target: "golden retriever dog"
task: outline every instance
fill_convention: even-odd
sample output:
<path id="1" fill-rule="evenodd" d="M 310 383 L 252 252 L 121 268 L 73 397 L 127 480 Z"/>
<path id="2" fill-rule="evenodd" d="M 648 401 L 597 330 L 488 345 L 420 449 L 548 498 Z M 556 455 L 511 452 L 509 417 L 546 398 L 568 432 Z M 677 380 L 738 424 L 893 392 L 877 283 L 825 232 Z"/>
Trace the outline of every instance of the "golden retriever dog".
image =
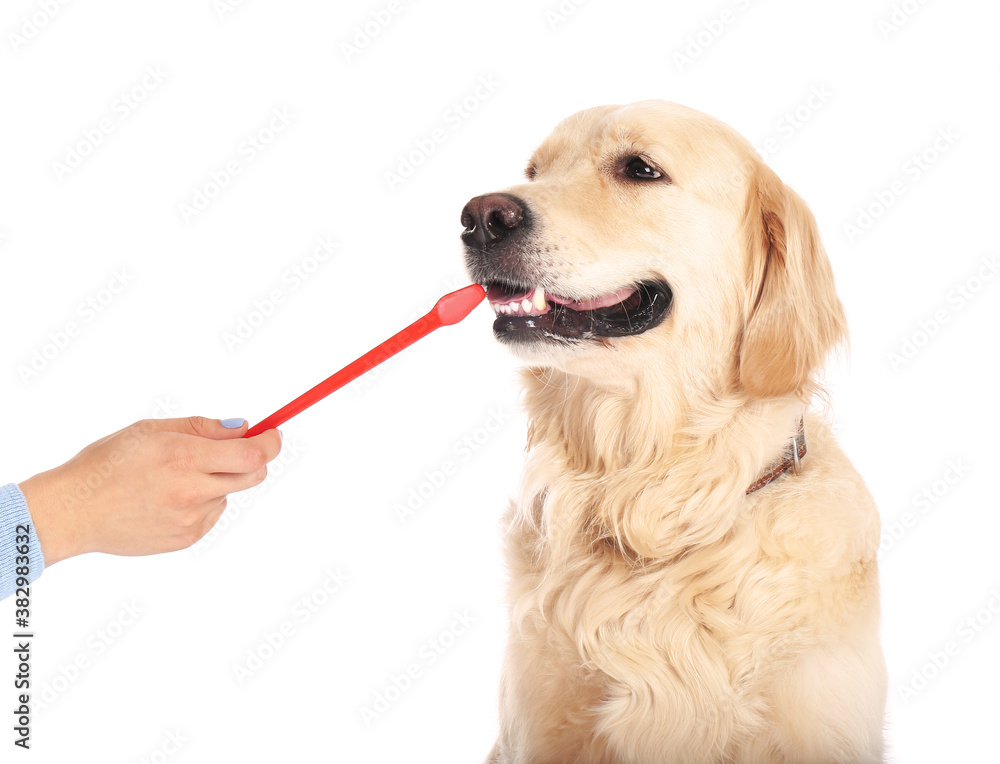
<path id="1" fill-rule="evenodd" d="M 500 736 L 488 760 L 496 764 L 707 764 L 881 762 L 887 677 L 879 639 L 878 514 L 865 485 L 809 402 L 821 392 L 816 376 L 827 354 L 846 338 L 846 321 L 814 218 L 802 200 L 765 165 L 748 141 L 719 121 L 680 105 L 656 101 L 588 109 L 564 120 L 531 157 L 525 183 L 472 199 L 462 212 L 467 269 L 495 310 L 494 335 L 526 363 L 522 375 L 529 426 L 527 464 L 521 492 L 505 516 L 511 627 L 500 692 Z"/>

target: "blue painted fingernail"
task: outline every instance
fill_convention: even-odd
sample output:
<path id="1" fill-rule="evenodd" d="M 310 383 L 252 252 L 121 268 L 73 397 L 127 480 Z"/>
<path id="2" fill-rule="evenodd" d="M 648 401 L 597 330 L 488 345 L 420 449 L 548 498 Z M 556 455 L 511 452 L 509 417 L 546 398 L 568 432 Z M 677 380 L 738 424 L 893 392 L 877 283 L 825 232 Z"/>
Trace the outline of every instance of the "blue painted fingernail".
<path id="1" fill-rule="evenodd" d="M 281 439 L 282 443 L 283 441 L 283 432 L 279 429 L 278 428 L 279 435 Z"/>
<path id="2" fill-rule="evenodd" d="M 232 429 L 236 429 L 242 427 L 246 420 L 243 418 L 228 418 L 230 419 L 220 420 L 221 425 L 226 428 Z"/>

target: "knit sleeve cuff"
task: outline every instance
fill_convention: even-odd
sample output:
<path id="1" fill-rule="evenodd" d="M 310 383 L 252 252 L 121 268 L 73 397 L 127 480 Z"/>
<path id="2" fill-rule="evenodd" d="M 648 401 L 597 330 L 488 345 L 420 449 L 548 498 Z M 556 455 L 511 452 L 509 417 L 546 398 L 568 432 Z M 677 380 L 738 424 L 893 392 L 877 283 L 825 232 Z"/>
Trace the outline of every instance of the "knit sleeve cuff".
<path id="1" fill-rule="evenodd" d="M 44 567 L 44 560 L 24 495 L 15 483 L 0 487 L 0 601 L 10 596 L 16 591 L 17 569 L 19 565 L 16 557 L 27 556 L 27 564 L 22 560 L 19 566 L 27 568 L 27 579 L 32 582 L 42 574 Z M 28 552 L 24 556 L 25 546 Z"/>

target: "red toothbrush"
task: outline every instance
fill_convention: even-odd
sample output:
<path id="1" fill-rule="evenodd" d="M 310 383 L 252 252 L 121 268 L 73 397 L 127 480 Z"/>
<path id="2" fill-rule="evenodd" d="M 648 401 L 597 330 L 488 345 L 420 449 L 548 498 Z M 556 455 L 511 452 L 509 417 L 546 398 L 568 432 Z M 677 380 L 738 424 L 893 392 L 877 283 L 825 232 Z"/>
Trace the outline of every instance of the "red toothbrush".
<path id="1" fill-rule="evenodd" d="M 363 374 L 441 326 L 456 324 L 465 318 L 485 297 L 486 291 L 481 285 L 474 284 L 444 295 L 428 313 L 393 336 L 272 414 L 248 430 L 244 437 L 252 437 L 282 424 L 292 417 Z"/>

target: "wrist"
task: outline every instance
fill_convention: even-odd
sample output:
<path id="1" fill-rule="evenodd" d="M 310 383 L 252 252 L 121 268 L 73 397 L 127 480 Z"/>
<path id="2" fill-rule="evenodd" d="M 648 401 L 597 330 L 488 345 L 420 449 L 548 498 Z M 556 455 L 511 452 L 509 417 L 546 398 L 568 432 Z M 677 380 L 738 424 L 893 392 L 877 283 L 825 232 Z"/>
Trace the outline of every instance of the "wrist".
<path id="1" fill-rule="evenodd" d="M 37 539 L 41 548 L 46 567 L 67 558 L 82 553 L 79 542 L 79 536 L 70 517 L 71 508 L 66 500 L 66 496 L 55 487 L 56 479 L 55 470 L 50 470 L 20 482 L 18 486 L 25 498 Z"/>

